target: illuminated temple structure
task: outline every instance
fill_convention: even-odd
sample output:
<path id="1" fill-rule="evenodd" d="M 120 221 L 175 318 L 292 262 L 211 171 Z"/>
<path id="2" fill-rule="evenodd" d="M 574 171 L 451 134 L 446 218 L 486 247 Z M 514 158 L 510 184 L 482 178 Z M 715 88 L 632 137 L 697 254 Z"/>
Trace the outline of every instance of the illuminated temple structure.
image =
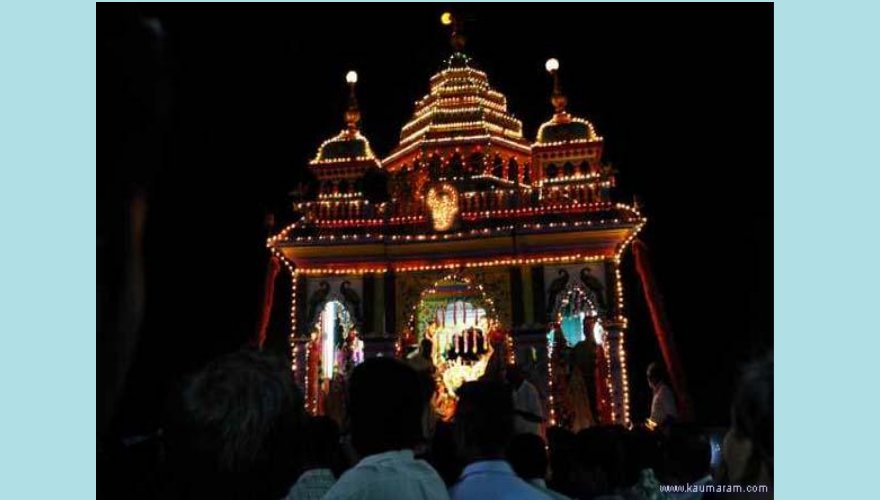
<path id="1" fill-rule="evenodd" d="M 378 157 L 359 128 L 360 115 L 355 96 L 356 73 L 346 75 L 351 91 L 345 130 L 321 144 L 309 165 L 319 185 L 314 197 L 294 202 L 293 222 L 269 239 L 268 247 L 293 275 L 290 344 L 294 376 L 305 389 L 309 411 L 322 413 L 331 380 L 344 376 L 365 357 L 384 356 L 405 358 L 426 345 L 436 370 L 438 411 L 447 417 L 454 406 L 455 390 L 463 381 L 496 374 L 514 360 L 530 374 L 544 396 L 551 423 L 580 428 L 597 423 L 629 423 L 625 316 L 619 267 L 629 245 L 646 221 L 635 206 L 614 199 L 614 172 L 603 161 L 603 139 L 590 121 L 570 114 L 558 80 L 558 62 L 553 58 L 546 63 L 555 83 L 552 96 L 553 112 L 532 140 L 523 136 L 522 123 L 510 113 L 505 96 L 491 87 L 487 76 L 457 45 L 454 52 L 430 80 L 429 93 L 416 103 L 412 118 L 402 127 L 399 144 L 384 158 Z M 366 194 L 380 179 L 385 187 L 380 196 Z"/>

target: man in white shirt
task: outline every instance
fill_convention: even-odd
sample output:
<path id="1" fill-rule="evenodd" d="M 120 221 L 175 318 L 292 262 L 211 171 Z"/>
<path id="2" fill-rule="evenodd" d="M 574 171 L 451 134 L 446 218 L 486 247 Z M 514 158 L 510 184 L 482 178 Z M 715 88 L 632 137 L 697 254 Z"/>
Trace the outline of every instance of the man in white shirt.
<path id="1" fill-rule="evenodd" d="M 337 481 L 332 469 L 341 464 L 342 454 L 339 436 L 339 427 L 333 419 L 327 416 L 317 416 L 308 418 L 305 426 L 303 440 L 304 462 L 304 471 L 289 491 L 286 500 L 321 500 L 327 492 Z"/>
<path id="2" fill-rule="evenodd" d="M 569 498 L 548 488 L 545 480 L 548 469 L 548 459 L 545 441 L 541 437 L 530 433 L 524 433 L 514 437 L 506 453 L 509 462 L 518 476 L 526 481 L 532 486 L 555 500 L 566 500 Z"/>
<path id="3" fill-rule="evenodd" d="M 662 429 L 666 428 L 674 422 L 677 417 L 677 410 L 675 397 L 673 391 L 665 382 L 665 372 L 659 364 L 655 363 L 651 363 L 648 368 L 647 373 L 648 382 L 653 392 L 651 408 L 651 413 L 647 425 L 650 429 Z"/>
<path id="4" fill-rule="evenodd" d="M 543 412 L 543 406 L 537 389 L 532 383 L 525 379 L 524 375 L 518 366 L 509 366 L 507 370 L 508 381 L 513 391 L 514 409 L 515 413 L 514 424 L 514 434 L 530 433 L 542 436 L 541 427 L 544 421 Z"/>
<path id="5" fill-rule="evenodd" d="M 459 452 L 467 464 L 458 481 L 450 490 L 451 500 L 536 499 L 546 500 L 550 497 L 529 484 L 515 474 L 511 466 L 503 457 L 513 433 L 513 401 L 508 388 L 499 382 L 478 381 L 464 383 L 457 392 L 459 399 L 454 419 L 454 435 Z"/>
<path id="6" fill-rule="evenodd" d="M 351 469 L 345 472 L 325 496 L 324 500 L 348 499 L 381 500 L 407 499 L 444 500 L 449 498 L 445 485 L 435 470 L 426 461 L 414 459 L 413 449 L 422 439 L 423 413 L 428 410 L 428 402 L 415 371 L 404 363 L 390 358 L 372 358 L 354 368 L 349 384 L 349 410 L 352 444 L 362 459 Z"/>

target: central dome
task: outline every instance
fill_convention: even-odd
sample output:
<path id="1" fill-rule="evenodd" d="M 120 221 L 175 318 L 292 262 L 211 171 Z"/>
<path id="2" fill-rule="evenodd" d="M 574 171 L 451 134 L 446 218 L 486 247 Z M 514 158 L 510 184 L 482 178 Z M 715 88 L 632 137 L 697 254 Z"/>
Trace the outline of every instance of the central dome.
<path id="1" fill-rule="evenodd" d="M 474 68 L 470 57 L 457 51 L 444 62 L 443 69 L 430 79 L 430 93 L 416 102 L 414 114 L 401 130 L 400 143 L 384 161 L 388 170 L 395 170 L 397 160 L 412 152 L 442 147 L 479 144 L 488 146 L 492 143 L 513 149 L 523 154 L 529 154 L 529 146 L 522 134 L 522 123 L 508 112 L 506 97 L 490 87 L 486 73 Z"/>

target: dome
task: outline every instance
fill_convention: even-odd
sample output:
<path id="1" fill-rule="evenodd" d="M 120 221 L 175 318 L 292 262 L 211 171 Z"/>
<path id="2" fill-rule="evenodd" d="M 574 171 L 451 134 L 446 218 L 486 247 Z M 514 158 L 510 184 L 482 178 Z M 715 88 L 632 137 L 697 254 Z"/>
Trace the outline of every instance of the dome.
<path id="1" fill-rule="evenodd" d="M 573 117 L 567 113 L 559 113 L 549 121 L 542 124 L 537 133 L 537 144 L 563 143 L 572 142 L 586 142 L 601 141 L 602 137 L 598 136 L 593 125 L 589 121 L 579 118 Z"/>
<path id="2" fill-rule="evenodd" d="M 314 164 L 365 161 L 371 161 L 376 159 L 368 140 L 359 131 L 343 130 L 342 132 L 324 142 L 319 148 L 315 158 L 310 162 Z"/>

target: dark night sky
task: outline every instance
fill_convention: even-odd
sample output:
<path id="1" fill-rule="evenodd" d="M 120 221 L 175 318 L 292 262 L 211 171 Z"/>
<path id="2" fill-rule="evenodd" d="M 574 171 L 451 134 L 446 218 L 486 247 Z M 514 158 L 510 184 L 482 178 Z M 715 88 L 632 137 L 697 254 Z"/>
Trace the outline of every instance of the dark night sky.
<path id="1" fill-rule="evenodd" d="M 99 165 L 99 229 L 115 216 L 111 200 L 131 160 L 157 166 L 147 232 L 149 281 L 146 325 L 126 388 L 119 428 L 127 432 L 154 426 L 164 394 L 179 375 L 244 342 L 254 332 L 266 259 L 263 218 L 268 209 L 286 223 L 285 195 L 299 180 L 319 143 L 340 130 L 345 99 L 344 73 L 357 69 L 364 130 L 378 154 L 385 156 L 450 48 L 438 18 L 446 5 L 335 5 L 98 6 L 98 45 L 102 159 Z M 772 4 L 702 5 L 464 5 L 457 7 L 474 19 L 467 27 L 469 53 L 507 99 L 530 139 L 550 114 L 548 77 L 542 66 L 549 55 L 561 60 L 561 76 L 572 113 L 590 118 L 606 141 L 606 159 L 619 170 L 619 197 L 628 201 L 637 193 L 650 220 L 642 237 L 649 247 L 701 422 L 724 425 L 737 365 L 772 343 Z M 630 254 L 624 265 L 627 304 L 631 321 L 629 340 L 634 417 L 645 417 L 649 397 L 643 375 L 646 363 L 659 355 Z M 147 134 L 157 149 L 143 152 L 128 139 L 150 129 L 144 96 L 157 69 L 134 22 L 137 13 L 159 17 L 165 34 L 160 71 L 168 99 L 157 137 Z M 286 295 L 277 297 L 273 335 L 283 340 Z"/>

